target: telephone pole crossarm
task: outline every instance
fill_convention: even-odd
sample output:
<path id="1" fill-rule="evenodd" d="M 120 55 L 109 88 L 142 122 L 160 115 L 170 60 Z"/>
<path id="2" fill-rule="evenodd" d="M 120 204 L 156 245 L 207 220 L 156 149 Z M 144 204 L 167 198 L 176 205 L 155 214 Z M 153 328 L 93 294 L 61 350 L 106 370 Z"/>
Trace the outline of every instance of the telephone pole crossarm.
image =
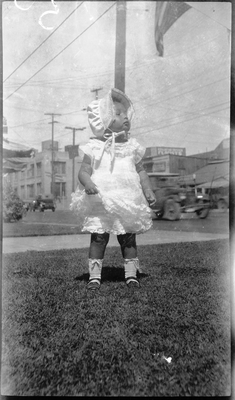
<path id="1" fill-rule="evenodd" d="M 96 88 L 91 90 L 91 92 L 95 92 L 95 98 L 97 101 L 98 97 L 98 92 L 103 89 L 101 86 L 100 88 Z"/>

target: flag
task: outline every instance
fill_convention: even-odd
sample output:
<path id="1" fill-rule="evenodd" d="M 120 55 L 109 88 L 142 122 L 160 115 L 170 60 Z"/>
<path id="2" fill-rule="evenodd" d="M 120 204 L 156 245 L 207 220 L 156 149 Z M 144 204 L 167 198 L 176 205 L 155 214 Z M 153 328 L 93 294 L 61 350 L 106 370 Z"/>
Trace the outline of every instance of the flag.
<path id="1" fill-rule="evenodd" d="M 69 159 L 72 159 L 79 155 L 78 150 L 79 146 L 77 145 L 69 145 L 67 146 L 66 147 L 66 151 L 70 152 L 69 153 Z"/>
<path id="2" fill-rule="evenodd" d="M 3 158 L 9 158 L 13 157 L 28 158 L 35 156 L 36 150 L 14 142 L 12 142 L 5 138 L 3 138 Z"/>
<path id="3" fill-rule="evenodd" d="M 163 36 L 167 31 L 180 16 L 184 14 L 187 10 L 192 7 L 184 2 L 164 1 L 156 1 L 155 19 L 154 34 L 156 47 L 158 52 L 159 56 L 163 57 L 164 51 Z"/>
<path id="4" fill-rule="evenodd" d="M 9 173 L 21 171 L 25 169 L 32 159 L 35 156 L 36 150 L 14 142 L 12 142 L 5 138 L 3 138 L 3 147 L 2 151 L 3 161 L 3 172 L 5 173 Z"/>
<path id="5" fill-rule="evenodd" d="M 4 158 L 3 161 L 3 172 L 5 173 L 9 173 L 22 171 L 25 169 L 26 169 L 28 162 L 32 160 L 29 158 L 24 157 L 24 158 L 11 157 L 9 158 Z"/>

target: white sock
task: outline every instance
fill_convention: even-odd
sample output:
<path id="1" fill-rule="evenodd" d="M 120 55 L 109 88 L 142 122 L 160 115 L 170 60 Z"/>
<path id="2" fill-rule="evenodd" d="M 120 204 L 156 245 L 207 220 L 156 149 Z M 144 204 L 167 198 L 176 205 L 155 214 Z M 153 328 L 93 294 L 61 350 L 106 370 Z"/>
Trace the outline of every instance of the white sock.
<path id="1" fill-rule="evenodd" d="M 101 275 L 103 259 L 89 259 L 89 275 L 90 275 L 89 279 L 101 279 Z"/>
<path id="2" fill-rule="evenodd" d="M 125 279 L 129 278 L 130 277 L 136 277 L 137 271 L 139 268 L 139 259 L 137 258 L 134 258 L 130 259 L 124 259 L 124 265 L 125 275 Z"/>

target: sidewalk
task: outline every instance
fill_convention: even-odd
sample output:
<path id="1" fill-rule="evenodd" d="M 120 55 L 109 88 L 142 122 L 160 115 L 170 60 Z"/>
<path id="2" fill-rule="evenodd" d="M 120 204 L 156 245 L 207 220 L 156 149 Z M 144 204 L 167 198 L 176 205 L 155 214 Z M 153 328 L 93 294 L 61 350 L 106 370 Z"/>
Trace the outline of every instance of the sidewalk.
<path id="1" fill-rule="evenodd" d="M 90 234 L 79 234 L 77 235 L 66 235 L 48 236 L 26 237 L 3 238 L 3 254 L 31 251 L 42 251 L 55 250 L 79 248 L 88 248 L 90 243 Z M 167 243 L 192 242 L 193 241 L 205 241 L 219 239 L 229 239 L 229 234 L 214 234 L 210 233 L 186 232 L 160 231 L 150 230 L 143 234 L 137 235 L 137 245 L 149 245 Z M 119 247 L 116 236 L 110 235 L 109 247 Z"/>

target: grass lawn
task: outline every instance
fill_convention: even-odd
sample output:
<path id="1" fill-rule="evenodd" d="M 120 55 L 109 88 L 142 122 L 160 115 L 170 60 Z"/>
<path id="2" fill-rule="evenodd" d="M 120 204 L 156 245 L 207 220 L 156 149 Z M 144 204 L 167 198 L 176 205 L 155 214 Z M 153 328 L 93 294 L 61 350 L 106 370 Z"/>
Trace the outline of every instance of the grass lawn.
<path id="1" fill-rule="evenodd" d="M 3 223 L 3 237 L 18 237 L 39 236 L 62 235 L 77 234 L 81 234 L 81 230 L 76 226 L 72 226 L 53 223 L 50 224 L 46 223 L 38 223 L 36 222 L 32 224 L 28 223 L 24 223 L 22 220 L 17 222 L 7 223 Z"/>
<path id="2" fill-rule="evenodd" d="M 13 237 L 36 236 L 60 235 L 71 234 L 80 234 L 81 232 L 76 223 L 76 219 L 71 211 L 55 211 L 57 212 L 46 211 L 42 213 L 35 211 L 37 212 L 28 212 L 26 216 L 24 216 L 22 220 L 15 222 L 3 223 L 3 237 Z"/>
<path id="3" fill-rule="evenodd" d="M 31 396 L 230 396 L 230 296 L 229 292 L 230 272 L 228 259 L 229 245 L 227 240 L 216 241 L 139 246 L 138 253 L 144 272 L 140 275 L 141 288 L 134 291 L 127 288 L 124 282 L 123 262 L 118 248 L 107 248 L 103 270 L 103 284 L 98 292 L 87 292 L 87 249 L 17 253 L 3 256 L 3 292 L 2 341 L 3 345 L 2 364 L 2 395 Z"/>

